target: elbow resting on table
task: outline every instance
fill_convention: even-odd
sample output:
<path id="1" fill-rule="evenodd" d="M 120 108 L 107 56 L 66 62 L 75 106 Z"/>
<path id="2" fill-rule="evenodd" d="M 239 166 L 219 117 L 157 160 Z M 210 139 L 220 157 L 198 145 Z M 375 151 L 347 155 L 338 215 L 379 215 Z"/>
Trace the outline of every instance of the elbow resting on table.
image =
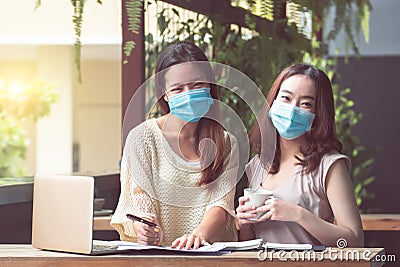
<path id="1" fill-rule="evenodd" d="M 349 233 L 342 236 L 339 236 L 336 240 L 332 240 L 333 244 L 327 244 L 330 246 L 340 247 L 343 245 L 343 247 L 364 247 L 364 236 L 363 231 L 362 229 L 354 231 L 349 229 Z M 341 240 L 344 240 L 341 242 L 345 242 L 345 244 L 341 244 L 340 243 Z"/>

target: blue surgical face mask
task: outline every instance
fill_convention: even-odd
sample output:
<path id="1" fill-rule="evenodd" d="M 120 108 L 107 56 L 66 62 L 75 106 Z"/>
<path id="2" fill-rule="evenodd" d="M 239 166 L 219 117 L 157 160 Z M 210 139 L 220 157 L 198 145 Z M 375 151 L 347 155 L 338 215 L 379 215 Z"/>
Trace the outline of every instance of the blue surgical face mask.
<path id="1" fill-rule="evenodd" d="M 169 97 L 169 103 L 170 113 L 182 120 L 190 122 L 197 122 L 209 111 L 210 107 L 213 103 L 213 99 L 210 93 L 210 88 L 200 88 L 186 91 Z"/>
<path id="2" fill-rule="evenodd" d="M 310 131 L 315 114 L 300 108 L 294 105 L 292 105 L 279 101 L 275 100 L 272 105 L 269 111 L 269 116 L 278 132 L 284 139 L 291 140 L 301 136 L 307 132 Z"/>

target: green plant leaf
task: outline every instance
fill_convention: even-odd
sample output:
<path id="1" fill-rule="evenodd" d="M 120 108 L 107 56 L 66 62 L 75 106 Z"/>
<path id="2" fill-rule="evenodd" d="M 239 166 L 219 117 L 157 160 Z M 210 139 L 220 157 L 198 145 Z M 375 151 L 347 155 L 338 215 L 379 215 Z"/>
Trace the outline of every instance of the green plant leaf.
<path id="1" fill-rule="evenodd" d="M 35 11 L 42 5 L 41 0 L 36 0 L 34 10 Z"/>
<path id="2" fill-rule="evenodd" d="M 371 6 L 366 3 L 363 7 L 363 13 L 361 17 L 361 24 L 363 31 L 364 35 L 364 39 L 366 43 L 369 43 L 369 38 L 370 34 L 369 29 L 370 29 L 369 25 L 370 19 L 370 10 Z"/>
<path id="3" fill-rule="evenodd" d="M 369 177 L 363 181 L 363 186 L 366 186 L 370 184 L 374 181 L 375 181 L 375 177 L 371 176 L 372 177 Z"/>

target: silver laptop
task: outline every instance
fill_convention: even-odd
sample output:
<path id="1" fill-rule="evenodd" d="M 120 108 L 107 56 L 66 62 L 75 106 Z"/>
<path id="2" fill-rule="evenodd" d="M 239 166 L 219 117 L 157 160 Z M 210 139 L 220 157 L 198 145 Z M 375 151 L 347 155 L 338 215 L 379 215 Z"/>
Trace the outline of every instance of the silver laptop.
<path id="1" fill-rule="evenodd" d="M 93 230 L 93 220 L 94 178 L 89 176 L 41 175 L 36 175 L 34 179 L 33 206 L 32 229 L 32 246 L 40 249 L 96 255 L 101 254 L 113 253 L 117 252 L 116 247 L 100 241 L 93 242 L 92 238 Z"/>

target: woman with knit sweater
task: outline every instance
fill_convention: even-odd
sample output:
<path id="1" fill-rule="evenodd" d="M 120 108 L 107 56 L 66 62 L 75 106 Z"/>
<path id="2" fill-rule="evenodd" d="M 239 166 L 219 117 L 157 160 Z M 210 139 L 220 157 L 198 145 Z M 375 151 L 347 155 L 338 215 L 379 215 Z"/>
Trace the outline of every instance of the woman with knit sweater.
<path id="1" fill-rule="evenodd" d="M 119 232 L 121 240 L 134 241 L 142 244 L 163 245 L 186 249 L 197 248 L 212 241 L 237 241 L 237 232 L 235 226 L 234 198 L 238 167 L 238 151 L 236 139 L 224 130 L 218 122 L 218 97 L 212 70 L 207 58 L 197 46 L 188 42 L 180 42 L 166 48 L 159 56 L 155 77 L 156 89 L 159 96 L 158 104 L 164 116 L 147 120 L 131 130 L 126 140 L 121 165 L 121 193 L 118 205 L 112 218 L 111 225 Z M 143 223 L 129 220 L 125 215 L 130 213 L 155 223 L 158 227 L 151 227 Z"/>

